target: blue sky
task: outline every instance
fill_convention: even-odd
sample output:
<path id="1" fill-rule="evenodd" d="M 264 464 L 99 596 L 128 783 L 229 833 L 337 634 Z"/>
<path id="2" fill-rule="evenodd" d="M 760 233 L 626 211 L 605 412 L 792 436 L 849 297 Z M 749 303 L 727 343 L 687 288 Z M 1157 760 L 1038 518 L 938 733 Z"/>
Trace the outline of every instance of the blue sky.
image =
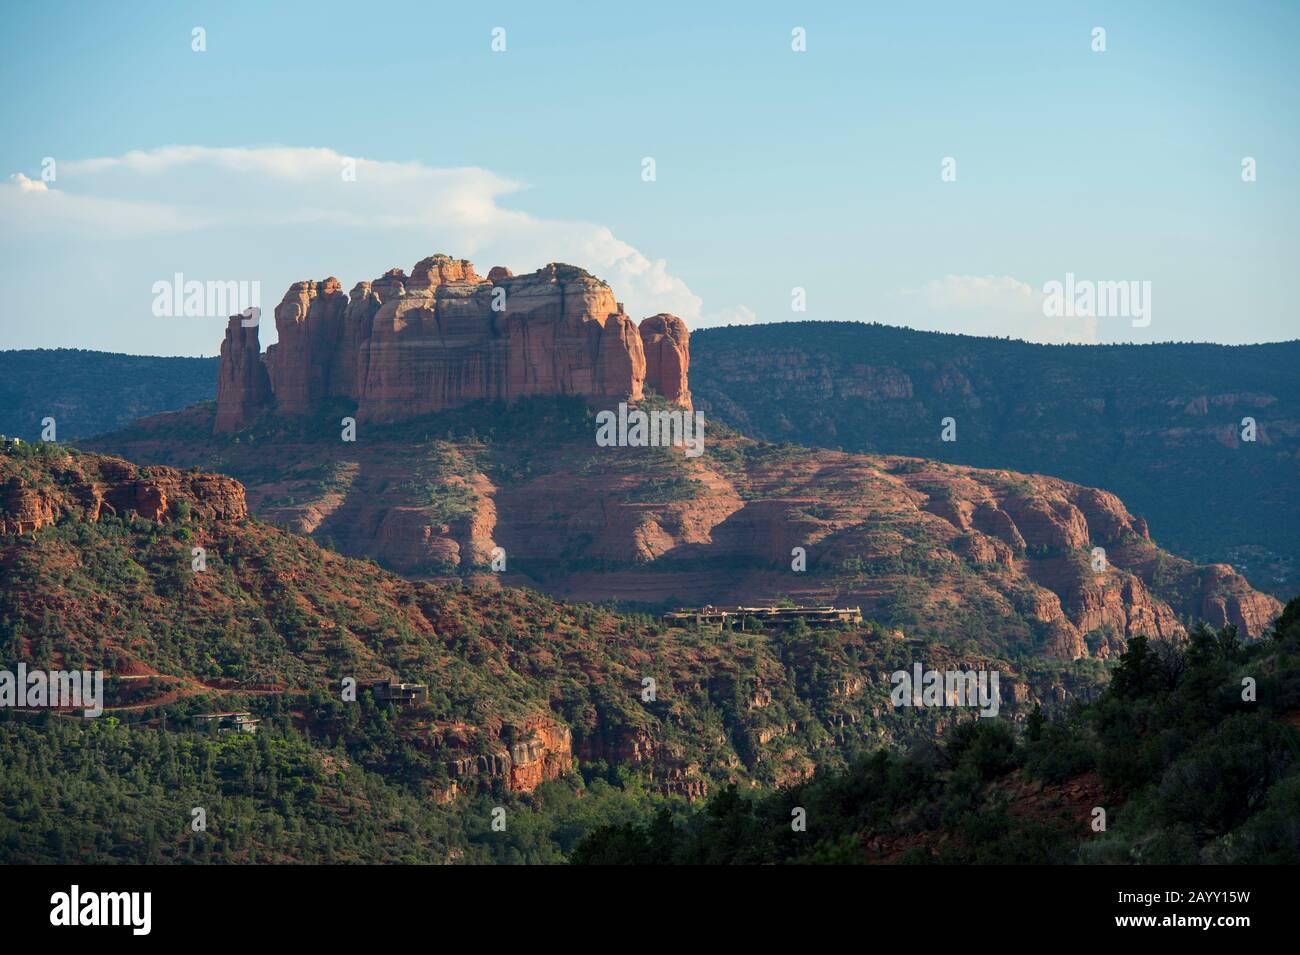
<path id="1" fill-rule="evenodd" d="M 742 321 L 865 320 L 1047 341 L 1193 340 L 1238 343 L 1296 338 L 1300 283 L 1300 3 L 1276 3 L 888 4 L 431 4 L 102 3 L 29 5 L 8 10 L 0 48 L 5 97 L 0 155 L 0 272 L 9 306 L 0 316 L 0 347 L 74 346 L 160 354 L 215 354 L 225 318 L 155 316 L 152 285 L 181 271 L 187 279 L 259 281 L 267 309 L 294 279 L 337 275 L 346 286 L 438 251 L 528 271 L 556 258 L 585 266 L 609 281 L 634 317 L 672 310 L 696 327 Z M 1135 329 L 1128 318 L 1047 319 L 1040 290 L 1069 272 L 1084 280 L 1151 282 L 1151 325 Z M 337 169 L 344 158 L 357 159 L 357 182 L 343 182 Z M 807 29 L 807 53 L 791 51 L 792 28 Z M 1258 181 L 1242 183 L 1241 159 L 1255 157 Z M 807 312 L 791 312 L 792 288 L 806 289 Z M 491 52 L 491 29 L 506 29 L 506 52 Z M 956 159 L 956 182 L 940 181 L 943 157 Z M 191 50 L 192 28 L 206 30 L 206 53 Z M 1095 26 L 1106 28 L 1106 52 L 1090 49 Z M 55 180 L 41 181 L 43 158 L 55 158 Z M 656 160 L 656 181 L 642 181 L 645 156 Z"/>

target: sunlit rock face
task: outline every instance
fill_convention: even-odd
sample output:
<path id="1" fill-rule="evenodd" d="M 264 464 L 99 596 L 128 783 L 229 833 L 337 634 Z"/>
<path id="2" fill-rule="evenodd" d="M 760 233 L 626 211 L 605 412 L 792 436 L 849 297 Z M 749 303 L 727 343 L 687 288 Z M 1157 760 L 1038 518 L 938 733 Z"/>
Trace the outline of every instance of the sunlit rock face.
<path id="1" fill-rule="evenodd" d="M 286 415 L 307 414 L 323 400 L 342 397 L 357 401 L 359 419 L 392 422 L 480 400 L 512 401 L 527 396 L 576 395 L 600 402 L 641 399 L 647 375 L 655 391 L 677 404 L 690 408 L 688 333 L 680 318 L 656 314 L 636 326 L 606 284 L 578 267 L 555 263 L 519 277 L 499 265 L 482 278 L 469 261 L 436 254 L 416 264 L 409 275 L 397 268 L 346 293 L 337 278 L 295 282 L 273 312 L 279 341 L 259 357 L 257 328 L 244 328 L 232 318 L 222 350 L 216 432 L 239 431 L 267 407 Z"/>

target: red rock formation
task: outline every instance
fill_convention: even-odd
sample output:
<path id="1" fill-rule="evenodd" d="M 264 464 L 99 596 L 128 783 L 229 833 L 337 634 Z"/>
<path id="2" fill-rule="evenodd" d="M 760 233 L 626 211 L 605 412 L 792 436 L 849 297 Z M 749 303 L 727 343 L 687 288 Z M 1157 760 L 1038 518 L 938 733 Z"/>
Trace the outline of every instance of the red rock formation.
<path id="1" fill-rule="evenodd" d="M 0 534 L 24 534 L 71 516 L 95 522 L 105 515 L 133 513 L 150 520 L 162 521 L 176 518 L 183 503 L 197 519 L 240 520 L 247 516 L 244 488 L 239 482 L 222 475 L 182 471 L 168 467 L 139 468 L 122 460 L 93 456 L 71 455 L 58 466 L 59 483 L 33 488 L 22 475 L 5 475 L 6 467 L 0 465 Z"/>
<path id="2" fill-rule="evenodd" d="M 1016 552 L 1022 552 L 1026 546 L 1025 540 L 1016 524 L 1006 512 L 991 502 L 983 502 L 973 513 L 973 525 L 983 533 L 1000 541 Z"/>
<path id="3" fill-rule="evenodd" d="M 355 400 L 360 397 L 362 381 L 368 360 L 370 334 L 373 321 L 382 304 L 381 298 L 371 282 L 359 282 L 351 291 L 345 319 L 341 346 L 337 354 L 334 375 L 331 380 L 334 394 Z"/>
<path id="4" fill-rule="evenodd" d="M 472 263 L 464 259 L 454 260 L 444 255 L 433 255 L 422 260 L 413 267 L 410 279 L 407 284 L 408 289 L 425 289 L 451 283 L 483 283 L 483 279 L 475 273 Z"/>
<path id="5" fill-rule="evenodd" d="M 220 353 L 217 398 L 217 411 L 214 430 L 219 433 L 239 431 L 246 427 L 271 403 L 272 395 L 270 380 L 260 354 L 258 326 L 244 327 L 242 316 L 237 315 L 230 318 Z"/>
<path id="6" fill-rule="evenodd" d="M 1027 546 L 1071 550 L 1086 547 L 1089 542 L 1089 526 L 1082 512 L 1070 502 L 1035 497 L 1010 497 L 1002 501 L 1002 508 L 1011 518 Z"/>
<path id="7" fill-rule="evenodd" d="M 9 535 L 25 534 L 55 522 L 56 518 L 55 502 L 41 491 L 28 487 L 17 477 L 11 479 L 0 492 L 0 534 Z"/>
<path id="8" fill-rule="evenodd" d="M 1267 630 L 1280 611 L 1280 603 L 1270 596 L 1253 591 L 1246 580 L 1226 564 L 1212 564 L 1203 569 L 1200 582 L 1201 616 L 1213 627 L 1223 627 L 1229 624 L 1235 625 L 1243 635 L 1259 635 Z"/>
<path id="9" fill-rule="evenodd" d="M 661 313 L 645 319 L 640 323 L 639 331 L 646 362 L 646 381 L 672 403 L 691 409 L 691 397 L 688 385 L 689 355 L 689 333 L 683 321 L 672 314 Z"/>
<path id="10" fill-rule="evenodd" d="M 488 752 L 475 755 L 454 755 L 445 765 L 453 781 L 448 791 L 438 795 L 439 801 L 450 802 L 460 789 L 459 782 L 469 782 L 476 778 L 501 779 L 510 791 L 531 792 L 544 782 L 556 779 L 569 772 L 573 765 L 572 736 L 569 728 L 556 720 L 543 716 L 531 716 L 516 724 L 487 727 Z M 466 750 L 478 732 L 474 727 L 458 724 L 435 731 L 423 742 L 433 750 L 445 746 L 454 752 Z M 500 738 L 502 730 L 508 732 L 513 739 L 509 744 Z"/>
<path id="11" fill-rule="evenodd" d="M 285 414 L 306 414 L 323 398 L 339 394 L 346 395 L 353 366 L 348 364 L 345 372 L 341 345 L 344 339 L 344 326 L 349 300 L 337 279 L 330 277 L 320 282 L 306 281 L 294 283 L 274 311 L 279 342 L 267 349 L 269 373 L 278 411 Z"/>
<path id="12" fill-rule="evenodd" d="M 1163 551 L 1149 537 L 1146 526 L 1112 494 L 1052 478 L 887 456 L 804 450 L 787 454 L 727 454 L 751 448 L 747 439 L 714 434 L 709 455 L 627 467 L 611 456 L 612 465 L 576 468 L 590 458 L 590 437 L 559 432 L 502 439 L 500 461 L 526 446 L 531 473 L 489 477 L 473 455 L 449 444 L 444 461 L 431 465 L 428 446 L 397 435 L 376 435 L 357 448 L 344 449 L 337 475 L 298 482 L 293 475 L 319 468 L 323 447 L 308 442 L 276 445 L 277 470 L 249 488 L 260 515 L 335 541 L 342 553 L 368 555 L 411 574 L 475 573 L 498 543 L 510 552 L 509 572 L 487 576 L 506 585 L 534 587 L 570 601 L 601 601 L 611 593 L 639 603 L 753 604 L 784 594 L 801 603 L 860 604 L 867 615 L 883 618 L 902 595 L 917 605 L 916 618 L 944 620 L 959 606 L 989 608 L 1036 651 L 1064 659 L 1113 656 L 1135 635 L 1179 641 L 1184 619 L 1236 622 L 1249 637 L 1261 636 L 1282 607 L 1226 568 L 1204 568 Z M 207 461 L 207 442 L 185 449 L 171 431 L 141 429 L 138 443 L 118 443 L 112 449 L 136 458 L 165 448 L 176 460 Z M 432 480 L 473 490 L 456 509 L 432 504 L 420 490 L 402 487 L 407 475 L 423 471 Z M 222 459 L 250 472 L 267 450 L 261 444 L 224 446 Z M 688 474 L 686 493 L 660 496 L 651 492 Z M 805 547 L 809 573 L 792 573 L 792 548 Z M 299 498 L 294 507 L 264 504 L 288 494 Z M 1100 546 L 1106 555 L 1098 570 L 1093 551 Z"/>
<path id="13" fill-rule="evenodd" d="M 680 319 L 662 314 L 646 320 L 639 331 L 607 285 L 574 266 L 554 264 L 520 277 L 495 266 L 484 280 L 469 261 L 436 254 L 417 263 L 409 278 L 398 268 L 345 294 L 336 278 L 294 283 L 274 312 L 279 342 L 268 349 L 269 392 L 257 375 L 247 335 L 223 345 L 216 431 L 243 429 L 273 399 L 277 414 L 306 414 L 328 397 L 355 399 L 361 420 L 396 421 L 480 400 L 512 401 L 526 396 L 577 395 L 602 403 L 640 399 L 647 372 L 645 342 L 653 352 L 655 387 L 672 401 L 690 407 L 688 333 Z M 252 329 L 251 349 L 256 349 L 256 332 Z"/>
<path id="14" fill-rule="evenodd" d="M 572 742 L 570 728 L 556 721 L 544 718 L 531 718 L 518 728 L 519 741 L 509 747 L 510 764 L 509 789 L 517 791 L 531 792 L 544 782 L 558 778 L 572 769 Z"/>

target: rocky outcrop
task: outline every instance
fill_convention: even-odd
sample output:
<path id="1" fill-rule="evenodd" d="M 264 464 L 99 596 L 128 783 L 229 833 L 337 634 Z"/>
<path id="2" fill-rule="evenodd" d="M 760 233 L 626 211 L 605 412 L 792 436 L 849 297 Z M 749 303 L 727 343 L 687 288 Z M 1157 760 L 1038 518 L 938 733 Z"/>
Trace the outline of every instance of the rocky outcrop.
<path id="1" fill-rule="evenodd" d="M 663 313 L 646 318 L 640 323 L 639 330 L 646 361 L 646 381 L 668 401 L 691 409 L 691 398 L 688 383 L 689 357 L 689 333 L 683 321 L 674 315 Z"/>
<path id="2" fill-rule="evenodd" d="M 308 281 L 294 283 L 274 311 L 279 342 L 268 349 L 267 362 L 277 409 L 283 414 L 305 414 L 324 398 L 340 394 L 347 395 L 351 369 L 340 346 L 344 338 L 344 323 L 350 301 L 336 278 L 330 277 L 320 282 Z"/>
<path id="3" fill-rule="evenodd" d="M 55 522 L 57 515 L 55 501 L 39 490 L 28 487 L 19 478 L 11 478 L 0 491 L 0 534 L 12 535 L 28 533 Z"/>
<path id="4" fill-rule="evenodd" d="M 382 303 L 372 322 L 364 369 L 359 369 L 358 417 L 364 420 L 393 421 L 485 399 L 507 401 L 534 395 L 578 395 L 595 399 L 640 399 L 645 371 L 644 358 L 631 319 L 621 312 L 608 287 L 581 270 L 556 264 L 522 277 L 499 275 L 495 283 L 479 279 L 467 264 L 463 270 L 418 269 L 403 293 Z"/>
<path id="5" fill-rule="evenodd" d="M 1235 625 L 1241 634 L 1258 635 L 1266 631 L 1280 612 L 1279 602 L 1270 596 L 1253 591 L 1246 580 L 1228 565 L 1214 563 L 1202 569 L 1200 581 L 1200 614 L 1212 627 Z"/>
<path id="6" fill-rule="evenodd" d="M 577 267 L 555 263 L 521 277 L 498 265 L 483 279 L 469 261 L 436 254 L 417 263 L 409 276 L 395 268 L 371 282 L 358 283 L 347 295 L 336 278 L 294 283 L 274 311 L 279 342 L 268 349 L 265 362 L 269 385 L 259 376 L 256 329 L 230 328 L 223 346 L 215 432 L 239 431 L 269 404 L 281 415 L 306 415 L 327 398 L 355 400 L 359 420 L 393 422 L 481 400 L 510 402 L 527 396 L 576 395 L 602 404 L 640 399 L 648 371 L 655 389 L 678 404 L 690 407 L 688 333 L 681 320 L 669 315 L 652 316 L 638 329 L 606 284 Z"/>
<path id="7" fill-rule="evenodd" d="M 54 469 L 57 482 L 33 485 L 28 477 L 18 474 L 8 458 L 0 457 L 0 535 L 29 533 L 68 517 L 94 522 L 105 516 L 133 514 L 148 520 L 163 521 L 177 519 L 185 512 L 198 519 L 239 520 L 247 516 L 244 489 L 240 483 L 222 475 L 182 471 L 167 467 L 140 468 L 117 459 L 71 454 Z"/>
<path id="8" fill-rule="evenodd" d="M 559 778 L 573 768 L 572 736 L 568 726 L 547 717 L 528 717 L 517 724 L 505 724 L 488 728 L 488 751 L 476 754 L 456 755 L 455 750 L 467 748 L 477 734 L 473 728 L 461 724 L 433 734 L 425 743 L 433 748 L 448 747 L 454 754 L 445 764 L 452 781 L 450 791 L 452 795 L 474 781 L 498 779 L 511 791 L 532 792 L 542 783 Z M 444 795 L 441 801 L 450 801 Z"/>
<path id="9" fill-rule="evenodd" d="M 1071 550 L 1085 547 L 1089 541 L 1089 527 L 1081 511 L 1068 501 L 1054 500 L 1035 495 L 1011 497 L 1001 501 L 1001 509 L 1009 515 L 1015 528 L 1027 547 L 1036 547 L 1051 550 Z"/>
<path id="10" fill-rule="evenodd" d="M 258 326 L 244 327 L 242 315 L 230 316 L 224 340 L 219 351 L 221 355 L 218 372 L 217 411 L 214 429 L 218 432 L 231 432 L 245 429 L 272 401 L 271 383 L 260 353 Z"/>
<path id="11" fill-rule="evenodd" d="M 1068 579 L 1054 584 L 1064 590 L 1063 609 L 1081 634 L 1095 633 L 1098 643 L 1086 654 L 1104 658 L 1123 651 L 1133 636 L 1144 635 L 1158 639 L 1177 640 L 1183 636 L 1184 630 L 1170 606 L 1153 597 L 1141 579 L 1114 570 L 1103 573 L 1071 574 Z M 1034 578 L 1045 586 L 1052 586 L 1048 574 L 1039 573 Z"/>
<path id="12" fill-rule="evenodd" d="M 566 725 L 544 718 L 527 719 L 516 731 L 517 741 L 509 746 L 510 769 L 509 786 L 512 790 L 531 792 L 544 782 L 561 777 L 572 769 L 572 751 L 571 732 Z"/>

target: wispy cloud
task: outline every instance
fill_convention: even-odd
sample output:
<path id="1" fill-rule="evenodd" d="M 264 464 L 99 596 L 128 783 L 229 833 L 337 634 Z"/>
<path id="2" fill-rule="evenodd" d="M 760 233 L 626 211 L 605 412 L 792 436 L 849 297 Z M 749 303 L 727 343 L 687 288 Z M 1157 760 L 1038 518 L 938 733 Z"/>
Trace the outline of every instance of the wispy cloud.
<path id="1" fill-rule="evenodd" d="M 345 156 L 331 149 L 270 146 L 220 148 L 176 144 L 151 150 L 59 162 L 56 181 L 48 185 L 17 173 L 0 187 L 0 226 L 19 243 L 27 237 L 95 245 L 76 254 L 92 256 L 110 273 L 117 258 L 136 257 L 119 271 L 139 272 L 141 250 L 122 240 L 175 236 L 193 274 L 219 268 L 230 274 L 232 255 L 210 256 L 213 243 L 233 235 L 254 236 L 261 230 L 298 227 L 290 260 L 315 262 L 310 278 L 332 273 L 347 282 L 375 277 L 374 249 L 404 248 L 402 257 L 382 265 L 405 267 L 435 250 L 472 258 L 485 270 L 496 263 L 527 272 L 555 260 L 582 266 L 608 281 L 634 317 L 669 311 L 697 324 L 702 300 L 659 259 L 649 257 L 598 223 L 537 217 L 505 205 L 505 199 L 523 190 L 524 184 L 477 167 L 440 168 L 417 162 L 397 162 Z M 238 274 L 254 271 L 274 285 L 310 276 L 266 274 L 264 263 L 233 266 Z M 166 274 L 176 263 L 155 268 Z"/>
<path id="2" fill-rule="evenodd" d="M 722 327 L 730 325 L 751 325 L 759 323 L 758 315 L 748 306 L 741 304 L 735 306 L 722 308 L 716 311 L 707 311 L 700 317 L 700 327 Z"/>
<path id="3" fill-rule="evenodd" d="M 1084 317 L 1047 317 L 1043 309 L 1044 294 L 1026 282 L 1008 275 L 958 275 L 950 274 L 915 288 L 900 289 L 891 296 L 891 321 L 923 329 L 976 335 L 1005 336 L 1041 343 L 1094 343 L 1098 340 L 1096 319 Z"/>

